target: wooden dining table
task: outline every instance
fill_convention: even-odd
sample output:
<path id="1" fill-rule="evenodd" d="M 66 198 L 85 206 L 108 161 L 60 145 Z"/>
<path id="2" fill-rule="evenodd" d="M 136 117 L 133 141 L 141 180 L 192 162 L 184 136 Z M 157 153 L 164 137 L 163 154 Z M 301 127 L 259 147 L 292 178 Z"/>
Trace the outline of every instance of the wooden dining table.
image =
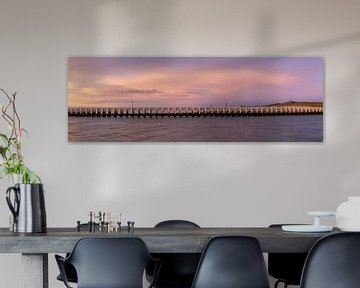
<path id="1" fill-rule="evenodd" d="M 137 228 L 129 232 L 125 226 L 120 232 L 115 232 L 107 233 L 98 231 L 94 232 L 90 232 L 86 229 L 78 232 L 76 228 L 48 228 L 47 233 L 31 233 L 25 234 L 9 232 L 7 228 L 0 228 L 0 253 L 22 253 L 23 288 L 48 288 L 48 253 L 66 253 L 71 251 L 77 241 L 84 237 L 139 237 L 144 241 L 151 253 L 201 253 L 209 239 L 216 236 L 229 235 L 251 236 L 257 238 L 264 253 L 272 252 L 285 253 L 297 253 L 308 252 L 317 240 L 329 234 L 338 233 L 337 229 L 327 233 L 305 233 L 283 232 L 280 227 L 269 228 L 261 227 L 234 227 L 212 228 Z"/>

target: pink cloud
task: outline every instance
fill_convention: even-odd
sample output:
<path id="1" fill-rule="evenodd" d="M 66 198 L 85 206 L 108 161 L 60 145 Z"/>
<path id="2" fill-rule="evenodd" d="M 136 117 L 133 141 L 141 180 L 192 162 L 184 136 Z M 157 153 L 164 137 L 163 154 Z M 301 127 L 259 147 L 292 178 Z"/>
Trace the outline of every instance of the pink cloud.
<path id="1" fill-rule="evenodd" d="M 112 73 L 99 73 L 95 70 L 84 71 L 76 70 L 76 67 L 69 67 L 68 101 L 69 105 L 80 106 L 98 105 L 102 103 L 106 106 L 118 106 L 127 105 L 133 101 L 141 105 L 166 106 L 170 105 L 188 106 L 223 103 L 224 99 L 228 99 L 230 103 L 245 104 L 252 102 L 274 102 L 287 99 L 294 94 L 304 97 L 312 92 L 317 97 L 322 96 L 322 90 L 316 87 L 322 86 L 322 82 L 313 84 L 308 80 L 307 74 L 296 68 L 291 69 L 291 65 L 285 69 L 277 66 L 251 67 L 247 65 L 230 66 L 228 60 L 225 65 L 204 66 L 188 65 L 171 65 L 154 65 L 144 69 L 141 65 L 136 69 L 126 68 L 113 69 Z M 189 59 L 179 59 L 186 64 Z"/>

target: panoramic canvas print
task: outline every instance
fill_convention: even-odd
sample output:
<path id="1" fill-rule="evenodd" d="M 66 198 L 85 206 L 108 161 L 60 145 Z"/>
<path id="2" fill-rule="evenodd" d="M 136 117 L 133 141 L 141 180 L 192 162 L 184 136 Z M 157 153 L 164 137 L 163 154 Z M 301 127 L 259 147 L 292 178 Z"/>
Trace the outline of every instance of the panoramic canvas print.
<path id="1" fill-rule="evenodd" d="M 70 57 L 68 63 L 68 141 L 73 142 L 322 142 L 323 138 L 324 64 L 321 57 Z"/>

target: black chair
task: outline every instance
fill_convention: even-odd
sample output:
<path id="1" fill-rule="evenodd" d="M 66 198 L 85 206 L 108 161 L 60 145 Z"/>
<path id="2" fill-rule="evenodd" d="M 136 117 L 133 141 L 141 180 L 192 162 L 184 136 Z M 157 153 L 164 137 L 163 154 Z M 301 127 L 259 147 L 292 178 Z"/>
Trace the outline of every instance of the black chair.
<path id="1" fill-rule="evenodd" d="M 158 259 L 161 259 L 162 263 L 162 266 L 155 284 L 155 288 L 190 288 L 192 284 L 201 255 L 202 254 L 192 253 L 156 253 L 158 254 L 151 254 Z M 155 225 L 155 228 L 161 229 L 166 228 L 174 229 L 175 228 L 200 228 L 198 225 L 190 221 L 184 220 L 167 220 L 159 223 Z M 153 268 L 151 265 L 147 270 L 147 279 L 151 281 L 153 274 Z"/>
<path id="2" fill-rule="evenodd" d="M 77 274 L 75 269 L 73 265 L 67 262 L 64 262 L 64 272 L 66 276 L 68 282 L 75 283 L 77 283 Z M 62 277 L 60 273 L 56 278 L 58 280 L 64 282 L 64 281 Z M 66 256 L 67 258 L 69 254 L 67 254 Z"/>
<path id="3" fill-rule="evenodd" d="M 300 285 L 301 276 L 304 265 L 307 255 L 307 253 L 268 253 L 268 274 L 277 280 L 273 288 L 277 288 L 280 283 L 283 283 L 285 288 L 289 285 Z M 279 228 L 283 225 L 289 225 L 287 224 L 273 224 L 268 227 L 273 228 Z"/>
<path id="4" fill-rule="evenodd" d="M 202 255 L 192 288 L 269 288 L 269 285 L 266 268 L 260 245 L 256 238 L 244 236 L 221 236 L 210 239 Z"/>
<path id="5" fill-rule="evenodd" d="M 301 288 L 356 288 L 360 287 L 360 232 L 349 232 L 347 233 L 342 233 L 334 234 L 322 238 L 317 242 L 313 246 L 306 261 L 301 281 Z"/>
<path id="6" fill-rule="evenodd" d="M 167 220 L 160 222 L 153 227 L 157 228 L 200 228 L 200 226 L 193 222 L 186 220 Z"/>
<path id="7" fill-rule="evenodd" d="M 77 283 L 77 274 L 75 269 L 74 266 L 69 263 L 65 262 L 64 265 L 65 269 L 65 273 L 67 277 L 68 282 L 75 283 Z M 89 224 L 87 223 L 82 223 L 80 226 L 81 229 L 89 229 Z M 63 280 L 61 274 L 59 274 L 56 279 L 63 282 Z M 97 223 L 95 223 L 95 229 L 97 229 L 99 228 L 99 224 Z M 69 255 L 69 253 L 67 253 L 66 256 L 67 258 Z"/>
<path id="8" fill-rule="evenodd" d="M 141 239 L 137 238 L 83 238 L 78 241 L 70 255 L 66 259 L 56 254 L 55 256 L 60 272 L 61 276 L 66 287 L 70 287 L 65 270 L 65 263 L 69 263 L 75 267 L 78 281 L 77 288 L 91 288 L 95 287 L 108 288 L 143 288 L 143 275 L 145 268 L 156 260 L 151 257 L 145 244 Z M 156 281 L 156 276 L 160 265 L 157 265 L 154 273 Z M 153 287 L 153 282 L 150 286 Z"/>

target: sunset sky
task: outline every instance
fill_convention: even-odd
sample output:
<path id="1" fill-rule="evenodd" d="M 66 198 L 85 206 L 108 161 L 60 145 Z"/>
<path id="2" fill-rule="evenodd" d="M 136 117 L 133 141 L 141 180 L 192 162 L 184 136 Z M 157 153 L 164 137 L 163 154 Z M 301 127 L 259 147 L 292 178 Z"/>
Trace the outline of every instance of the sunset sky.
<path id="1" fill-rule="evenodd" d="M 130 107 L 133 100 L 135 106 L 197 106 L 238 105 L 258 105 L 289 101 L 290 97 L 294 101 L 323 101 L 323 86 L 324 66 L 323 59 L 319 57 L 70 57 L 68 65 L 68 106 L 117 107 Z"/>

